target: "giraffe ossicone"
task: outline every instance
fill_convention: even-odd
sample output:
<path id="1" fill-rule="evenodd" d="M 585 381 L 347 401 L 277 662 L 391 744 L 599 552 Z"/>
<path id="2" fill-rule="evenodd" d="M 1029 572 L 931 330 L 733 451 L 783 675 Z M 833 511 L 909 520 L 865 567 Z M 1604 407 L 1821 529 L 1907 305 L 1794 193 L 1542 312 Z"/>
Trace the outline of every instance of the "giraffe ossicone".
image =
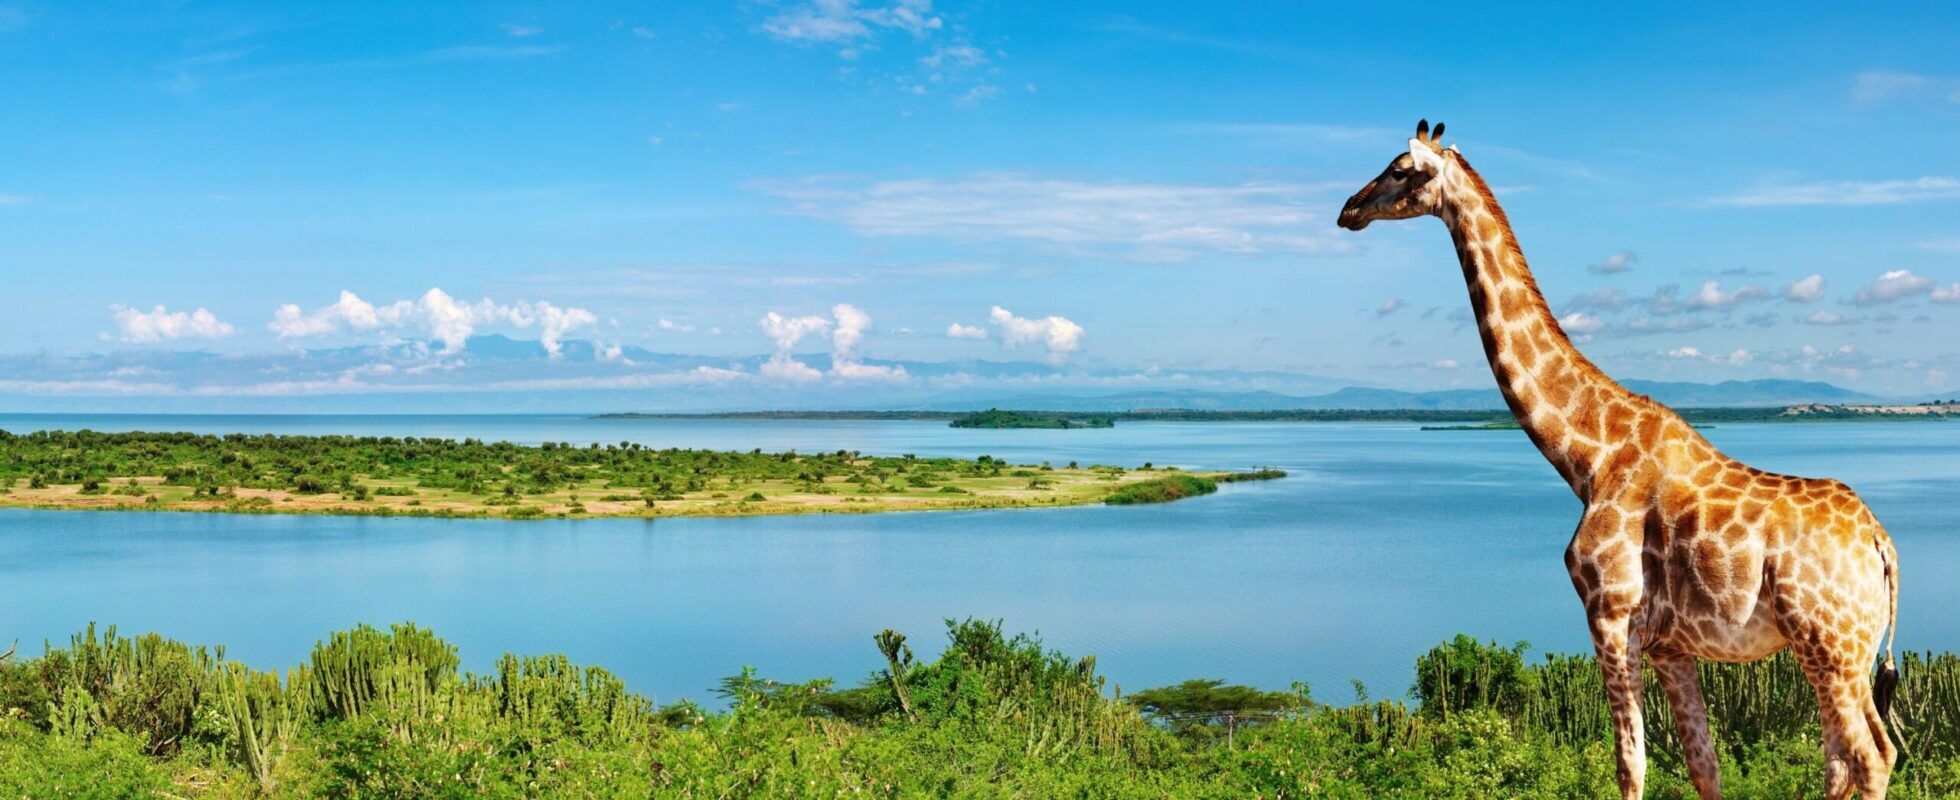
<path id="1" fill-rule="evenodd" d="M 1409 142 L 1409 152 L 1419 168 L 1439 170 L 1446 168 L 1444 160 L 1437 152 L 1435 147 L 1418 139 L 1412 138 Z"/>
<path id="2" fill-rule="evenodd" d="M 1463 271 L 1483 347 L 1505 401 L 1527 435 L 1585 506 L 1565 555 L 1566 568 L 1583 603 L 1610 701 L 1622 795 L 1637 799 L 1643 791 L 1646 765 L 1641 703 L 1642 659 L 1651 662 L 1673 709 L 1691 780 L 1704 799 L 1720 797 L 1717 762 L 1695 669 L 1696 659 L 1751 662 L 1790 646 L 1816 693 L 1823 723 L 1826 797 L 1883 799 L 1897 751 L 1883 723 L 1897 677 L 1890 634 L 1897 612 L 1897 554 L 1888 534 L 1854 491 L 1838 481 L 1777 475 L 1749 467 L 1723 454 L 1669 408 L 1619 385 L 1578 352 L 1544 301 L 1504 212 L 1486 184 L 1455 147 L 1440 147 L 1441 123 L 1433 134 L 1424 120 L 1408 148 L 1345 204 L 1338 224 L 1356 232 L 1374 221 L 1436 216 L 1447 226 Z M 1871 670 L 1882 637 L 1885 652 L 1874 692 Z"/>

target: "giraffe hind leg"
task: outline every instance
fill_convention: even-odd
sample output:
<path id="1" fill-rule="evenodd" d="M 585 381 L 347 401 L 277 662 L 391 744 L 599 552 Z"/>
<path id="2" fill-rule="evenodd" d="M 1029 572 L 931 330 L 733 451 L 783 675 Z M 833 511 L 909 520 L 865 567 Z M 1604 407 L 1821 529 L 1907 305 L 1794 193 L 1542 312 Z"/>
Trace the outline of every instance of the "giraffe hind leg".
<path id="1" fill-rule="evenodd" d="M 1878 716 L 1863 654 L 1847 657 L 1829 647 L 1815 644 L 1800 648 L 1798 656 L 1818 698 L 1826 764 L 1826 797 L 1836 800 L 1852 797 L 1854 789 L 1861 800 L 1882 800 L 1886 797 L 1895 751 Z"/>

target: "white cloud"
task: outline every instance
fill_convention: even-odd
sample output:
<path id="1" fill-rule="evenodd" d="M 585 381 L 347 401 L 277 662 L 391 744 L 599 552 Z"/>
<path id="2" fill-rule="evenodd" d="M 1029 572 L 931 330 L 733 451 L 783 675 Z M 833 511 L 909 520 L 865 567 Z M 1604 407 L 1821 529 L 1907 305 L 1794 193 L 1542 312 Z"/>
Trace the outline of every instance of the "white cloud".
<path id="1" fill-rule="evenodd" d="M 832 346 L 832 374 L 840 378 L 878 380 L 901 380 L 908 377 L 903 367 L 870 365 L 861 363 L 855 349 L 872 325 L 872 317 L 851 304 L 839 303 L 831 309 L 836 322 L 831 334 Z"/>
<path id="2" fill-rule="evenodd" d="M 840 360 L 833 356 L 831 375 L 838 378 L 856 380 L 902 381 L 908 379 L 908 374 L 902 366 L 872 365 L 855 360 Z"/>
<path id="3" fill-rule="evenodd" d="M 1401 298 L 1395 297 L 1390 297 L 1375 311 L 1377 318 L 1387 316 L 1394 313 L 1399 310 L 1404 306 L 1404 302 Z"/>
<path id="4" fill-rule="evenodd" d="M 276 309 L 273 321 L 267 325 L 279 338 L 299 338 L 336 333 L 343 325 L 356 330 L 367 330 L 381 327 L 384 313 L 390 324 L 400 325 L 411 307 L 410 301 L 400 301 L 384 309 L 378 309 L 347 290 L 342 290 L 336 303 L 307 313 L 296 304 L 285 304 Z"/>
<path id="5" fill-rule="evenodd" d="M 953 323 L 948 326 L 946 334 L 951 339 L 980 340 L 988 338 L 988 334 L 985 329 L 977 326 L 969 326 Z"/>
<path id="6" fill-rule="evenodd" d="M 816 315 L 789 317 L 771 310 L 759 322 L 764 333 L 774 341 L 776 348 L 769 361 L 762 365 L 760 372 L 768 377 L 803 382 L 815 380 L 822 376 L 821 372 L 794 359 L 793 350 L 800 341 L 807 336 L 827 331 L 832 324 L 830 320 Z"/>
<path id="7" fill-rule="evenodd" d="M 832 311 L 835 323 L 832 333 L 833 353 L 838 354 L 850 354 L 863 338 L 865 331 L 871 327 L 872 321 L 869 315 L 852 305 L 840 303 L 833 307 Z"/>
<path id="8" fill-rule="evenodd" d="M 1051 354 L 1058 357 L 1078 349 L 1084 330 L 1081 326 L 1066 318 L 1052 315 L 1041 319 L 1035 319 L 1020 317 L 999 306 L 993 306 L 990 313 L 990 320 L 999 330 L 1003 346 L 1012 347 L 1027 343 L 1038 343 L 1047 348 Z"/>
<path id="9" fill-rule="evenodd" d="M 920 64 L 927 69 L 936 70 L 945 66 L 968 67 L 986 64 L 988 59 L 984 52 L 964 41 L 935 48 L 932 53 L 920 59 Z"/>
<path id="10" fill-rule="evenodd" d="M 1001 90 L 996 86 L 986 83 L 980 83 L 973 86 L 957 98 L 957 102 L 963 105 L 976 105 L 982 102 L 999 96 Z"/>
<path id="11" fill-rule="evenodd" d="M 1707 310 L 1719 309 L 1746 302 L 1768 299 L 1770 291 L 1760 286 L 1743 286 L 1731 291 L 1722 291 L 1717 281 L 1707 281 L 1696 294 L 1687 300 L 1687 305 L 1692 308 Z"/>
<path id="12" fill-rule="evenodd" d="M 1960 104 L 1960 79 L 1889 70 L 1872 70 L 1859 73 L 1854 76 L 1848 98 L 1854 103 L 1862 105 L 1876 105 L 1892 102 L 1913 102 L 1925 104 Z"/>
<path id="13" fill-rule="evenodd" d="M 1586 337 L 1596 334 L 1605 329 L 1607 324 L 1605 320 L 1597 316 L 1581 311 L 1575 311 L 1557 319 L 1559 326 L 1570 334 L 1582 337 Z"/>
<path id="14" fill-rule="evenodd" d="M 551 55 L 562 51 L 560 47 L 530 45 L 467 45 L 443 48 L 429 52 L 422 57 L 424 61 L 434 62 L 521 59 Z"/>
<path id="15" fill-rule="evenodd" d="M 1748 207 L 1821 205 L 1851 206 L 1900 204 L 1960 198 L 1960 179 L 1944 176 L 1926 176 L 1921 178 L 1875 181 L 1820 182 L 1757 188 L 1733 195 L 1707 200 L 1710 205 Z"/>
<path id="16" fill-rule="evenodd" d="M 1627 307 L 1634 301 L 1625 292 L 1613 287 L 1605 287 L 1593 292 L 1577 297 L 1565 304 L 1565 308 L 1575 311 L 1592 310 L 1616 310 Z"/>
<path id="17" fill-rule="evenodd" d="M 1793 302 L 1810 303 L 1822 299 L 1826 282 L 1821 273 L 1812 275 L 1786 285 L 1783 290 L 1784 298 Z"/>
<path id="18" fill-rule="evenodd" d="M 530 312 L 539 328 L 539 342 L 553 358 L 560 355 L 563 335 L 580 327 L 597 325 L 598 319 L 593 313 L 581 308 L 562 308 L 545 301 L 539 301 L 531 305 Z"/>
<path id="19" fill-rule="evenodd" d="M 1622 250 L 1609 255 L 1600 262 L 1588 266 L 1588 271 L 1598 274 L 1613 274 L 1629 271 L 1634 263 L 1638 261 L 1638 255 L 1630 250 Z"/>
<path id="20" fill-rule="evenodd" d="M 1857 320 L 1828 310 L 1819 310 L 1799 320 L 1810 325 L 1832 326 L 1856 324 Z"/>
<path id="21" fill-rule="evenodd" d="M 1178 261 L 1203 253 L 1257 254 L 1266 253 L 1318 254 L 1344 252 L 1352 245 L 1333 236 L 1331 210 L 1310 206 L 1307 196 L 1319 188 L 1295 184 L 1257 183 L 1222 186 L 1114 181 L 1092 182 L 1039 178 L 1018 174 L 978 174 L 952 179 L 918 179 L 857 182 L 841 178 L 812 178 L 799 181 L 757 184 L 759 190 L 792 202 L 794 214 L 838 222 L 865 236 L 936 236 L 968 240 L 1008 240 L 1139 260 Z"/>
<path id="22" fill-rule="evenodd" d="M 1739 366 L 1748 364 L 1755 360 L 1755 354 L 1745 349 L 1738 348 L 1726 355 L 1718 354 L 1705 354 L 1695 346 L 1684 346 L 1660 352 L 1663 357 L 1675 359 L 1700 361 L 1712 364 L 1723 364 Z"/>
<path id="23" fill-rule="evenodd" d="M 788 317 L 771 310 L 759 322 L 763 332 L 774 341 L 779 352 L 787 352 L 793 349 L 801 339 L 811 334 L 824 332 L 830 328 L 831 321 L 821 316 L 813 315 L 798 317 Z"/>
<path id="24" fill-rule="evenodd" d="M 1877 280 L 1860 288 L 1853 299 L 1855 303 L 1862 306 L 1889 303 L 1926 293 L 1933 288 L 1933 280 L 1917 275 L 1907 270 L 1901 269 L 1884 272 Z"/>
<path id="25" fill-rule="evenodd" d="M 1930 293 L 1930 299 L 1937 303 L 1960 303 L 1960 281 L 1947 286 L 1934 288 Z"/>
<path id="26" fill-rule="evenodd" d="M 401 300 L 382 306 L 374 305 L 343 289 L 336 303 L 307 312 L 296 304 L 281 304 L 267 326 L 280 338 L 300 338 L 333 334 L 344 330 L 363 331 L 419 328 L 443 345 L 444 353 L 460 351 L 478 327 L 497 324 L 539 329 L 539 341 L 553 358 L 560 354 L 564 335 L 577 328 L 597 325 L 598 318 L 583 308 L 564 308 L 545 301 L 519 301 L 505 306 L 486 297 L 473 303 L 460 302 L 439 288 L 432 288 L 415 300 Z"/>
<path id="27" fill-rule="evenodd" d="M 1431 366 L 1436 369 L 1457 369 L 1460 365 L 1455 359 L 1442 359 L 1433 362 Z"/>
<path id="28" fill-rule="evenodd" d="M 804 44 L 814 43 L 837 44 L 862 40 L 881 30 L 896 30 L 920 38 L 944 26 L 942 19 L 932 13 L 930 0 L 900 0 L 887 4 L 862 5 L 856 0 L 810 0 L 788 5 L 762 23 L 763 32 L 780 40 Z"/>
<path id="29" fill-rule="evenodd" d="M 1864 104 L 1877 104 L 1903 96 L 1916 94 L 1929 88 L 1934 84 L 1933 79 L 1923 75 L 1905 72 L 1884 70 L 1870 70 L 1855 74 L 1849 96 L 1853 102 Z"/>
<path id="30" fill-rule="evenodd" d="M 119 305 L 111 305 L 110 310 L 121 341 L 146 343 L 180 339 L 215 339 L 230 336 L 235 332 L 233 326 L 217 318 L 212 312 L 200 307 L 191 312 L 170 312 L 161 304 L 147 312 Z"/>
<path id="31" fill-rule="evenodd" d="M 760 366 L 759 373 L 766 377 L 799 382 L 815 381 L 822 377 L 822 372 L 786 355 L 771 358 L 771 359 Z"/>
<path id="32" fill-rule="evenodd" d="M 662 331 L 685 333 L 696 331 L 696 326 L 690 324 L 678 323 L 666 318 L 660 318 L 657 324 L 658 329 Z"/>

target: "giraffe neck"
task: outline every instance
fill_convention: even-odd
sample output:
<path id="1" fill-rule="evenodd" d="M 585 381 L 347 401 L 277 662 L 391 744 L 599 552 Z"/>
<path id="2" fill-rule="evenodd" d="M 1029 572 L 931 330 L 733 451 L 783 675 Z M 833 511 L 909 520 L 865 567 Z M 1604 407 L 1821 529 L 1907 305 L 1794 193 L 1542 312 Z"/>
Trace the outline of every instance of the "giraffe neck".
<path id="1" fill-rule="evenodd" d="M 1597 472 L 1600 449 L 1590 444 L 1602 428 L 1601 411 L 1609 401 L 1632 394 L 1599 371 L 1569 340 L 1549 309 L 1517 243 L 1507 218 L 1484 182 L 1457 154 L 1448 155 L 1460 168 L 1451 172 L 1440 214 L 1450 232 L 1461 263 L 1486 356 L 1508 406 L 1531 440 L 1581 497 L 1589 495 L 1583 481 Z"/>

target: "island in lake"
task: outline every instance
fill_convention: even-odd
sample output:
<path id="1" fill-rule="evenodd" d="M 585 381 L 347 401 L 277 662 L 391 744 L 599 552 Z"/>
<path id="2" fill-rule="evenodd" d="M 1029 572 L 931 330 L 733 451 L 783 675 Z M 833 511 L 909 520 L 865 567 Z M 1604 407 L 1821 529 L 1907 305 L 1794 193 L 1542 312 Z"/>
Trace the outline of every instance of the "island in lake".
<path id="1" fill-rule="evenodd" d="M 0 507 L 531 518 L 586 517 L 726 516 L 1033 507 L 1162 502 L 1216 491 L 1220 482 L 1282 478 L 1283 471 L 1221 472 L 1104 465 L 1017 465 L 985 455 L 972 459 L 873 456 L 851 451 L 803 454 L 648 448 L 636 443 L 574 445 L 548 442 L 537 446 L 417 437 L 307 436 L 80 431 L 15 434 L 0 430 Z"/>
<path id="2" fill-rule="evenodd" d="M 990 409 L 985 411 L 966 414 L 955 418 L 949 423 L 950 427 L 960 428 L 1011 429 L 1052 429 L 1113 428 L 1115 422 L 1107 416 L 1072 417 L 1057 413 L 1006 411 L 998 409 Z"/>

